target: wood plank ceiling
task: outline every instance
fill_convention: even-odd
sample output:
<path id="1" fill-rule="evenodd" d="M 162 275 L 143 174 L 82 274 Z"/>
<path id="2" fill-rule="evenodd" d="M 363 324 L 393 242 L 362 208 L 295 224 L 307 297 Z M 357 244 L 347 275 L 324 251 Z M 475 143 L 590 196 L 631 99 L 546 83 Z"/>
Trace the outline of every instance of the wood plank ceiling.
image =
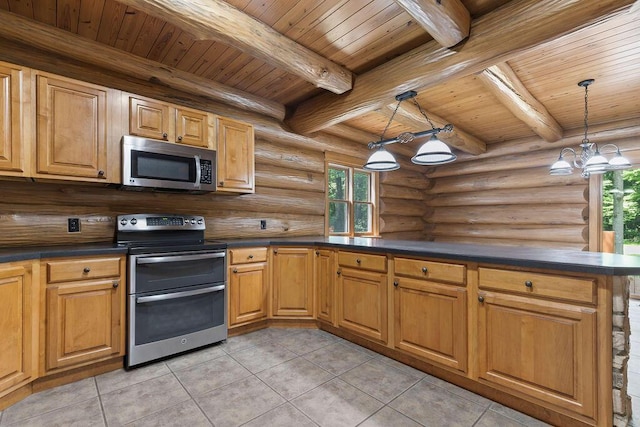
<path id="1" fill-rule="evenodd" d="M 640 114 L 640 5 L 630 0 L 533 1 L 483 0 L 299 0 L 193 0 L 0 0 L 0 58 L 2 37 L 61 54 L 75 55 L 71 46 L 54 46 L 60 32 L 77 35 L 79 49 L 110 47 L 142 63 L 141 75 L 171 72 L 181 90 L 191 80 L 212 86 L 201 95 L 226 94 L 225 103 L 239 100 L 235 106 L 285 120 L 294 130 L 305 133 L 323 130 L 344 135 L 380 135 L 395 104 L 394 95 L 410 89 L 418 90 L 418 101 L 438 125 L 451 122 L 456 127 L 448 142 L 460 150 L 477 155 L 495 143 L 538 135 L 549 142 L 561 138 L 564 131 L 583 126 L 583 89 L 576 84 L 587 77 L 597 80 L 590 90 L 589 120 L 591 125 L 639 118 Z M 407 130 L 424 130 L 427 125 L 410 105 L 404 104 L 386 135 L 394 135 Z M 255 104 L 263 102 L 269 107 L 257 111 Z M 93 62 L 90 51 L 80 61 Z M 49 34 L 36 41 L 35 33 Z M 110 64 L 92 63 L 107 69 Z"/>

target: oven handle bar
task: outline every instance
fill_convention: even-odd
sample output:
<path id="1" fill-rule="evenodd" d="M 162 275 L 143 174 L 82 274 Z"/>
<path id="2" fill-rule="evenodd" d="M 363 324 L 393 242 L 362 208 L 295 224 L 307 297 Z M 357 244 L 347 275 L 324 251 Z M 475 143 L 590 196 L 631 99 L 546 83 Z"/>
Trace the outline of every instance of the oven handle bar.
<path id="1" fill-rule="evenodd" d="M 190 255 L 182 255 L 160 256 L 153 257 L 139 258 L 136 261 L 137 264 L 154 264 L 168 262 L 173 262 L 186 261 L 207 259 L 220 258 L 225 257 L 225 252 L 216 252 L 214 253 L 210 253 Z"/>
<path id="2" fill-rule="evenodd" d="M 155 302 L 160 301 L 181 298 L 203 294 L 216 292 L 221 291 L 225 289 L 225 284 L 196 290 L 179 292 L 164 294 L 150 296 L 140 297 L 136 298 L 136 303 L 140 304 L 141 303 Z"/>

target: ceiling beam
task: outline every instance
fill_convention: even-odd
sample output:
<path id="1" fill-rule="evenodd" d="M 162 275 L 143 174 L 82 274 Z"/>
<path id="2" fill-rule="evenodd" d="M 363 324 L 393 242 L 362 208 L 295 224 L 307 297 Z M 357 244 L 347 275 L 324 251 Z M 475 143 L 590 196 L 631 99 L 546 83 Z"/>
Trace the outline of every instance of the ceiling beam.
<path id="1" fill-rule="evenodd" d="M 328 93 L 322 94 L 300 104 L 288 122 L 292 128 L 301 133 L 311 133 L 380 108 L 394 99 L 395 95 L 411 90 L 420 91 L 442 83 L 479 72 L 486 68 L 515 56 L 521 52 L 596 22 L 606 16 L 626 12 L 634 2 L 630 0 L 568 1 L 550 0 L 524 0 L 509 3 L 472 22 L 470 37 L 463 43 L 456 46 L 455 50 L 443 48 L 433 40 L 374 69 L 358 76 L 351 91 L 340 96 Z"/>
<path id="2" fill-rule="evenodd" d="M 324 132 L 356 142 L 366 145 L 370 142 L 376 142 L 380 140 L 380 136 L 345 124 L 340 124 L 324 129 L 323 132 Z M 393 144 L 386 147 L 388 151 L 411 158 L 415 154 L 415 150 L 409 147 L 404 146 L 404 144 Z"/>
<path id="3" fill-rule="evenodd" d="M 129 53 L 76 35 L 49 25 L 43 24 L 0 9 L 0 36 L 10 40 L 17 40 L 25 44 L 50 52 L 119 73 L 127 74 L 140 79 L 165 85 L 189 93 L 207 97 L 241 109 L 245 109 L 280 120 L 284 118 L 285 110 L 283 105 L 208 79 L 139 57 Z"/>
<path id="4" fill-rule="evenodd" d="M 462 41 L 469 35 L 471 19 L 469 12 L 460 0 L 449 0 L 444 2 L 429 0 L 395 0 L 397 4 L 406 10 L 416 21 L 420 25 L 441 45 L 445 47 L 450 47 L 455 45 Z"/>
<path id="5" fill-rule="evenodd" d="M 305 80 L 319 87 L 338 94 L 352 89 L 353 73 L 286 37 L 262 22 L 250 16 L 221 0 L 194 1 L 190 0 L 118 0 L 122 3 L 172 24 L 202 40 L 214 40 L 230 46 Z"/>
<path id="6" fill-rule="evenodd" d="M 454 125 L 452 132 L 442 132 L 438 134 L 438 139 L 457 149 L 467 153 L 476 155 L 486 152 L 487 148 L 485 142 L 469 134 Z M 415 105 L 408 103 L 401 103 L 393 120 L 406 126 L 410 127 L 419 131 L 428 129 L 429 127 L 424 117 Z M 450 123 L 444 119 L 430 112 L 425 112 L 436 128 L 441 128 Z M 379 112 L 390 118 L 396 108 L 396 104 L 384 106 Z"/>
<path id="7" fill-rule="evenodd" d="M 563 129 L 543 105 L 532 95 L 507 63 L 500 63 L 486 69 L 478 75 L 479 79 L 490 92 L 510 111 L 519 119 L 532 129 L 535 133 L 548 142 L 555 142 L 563 137 Z"/>

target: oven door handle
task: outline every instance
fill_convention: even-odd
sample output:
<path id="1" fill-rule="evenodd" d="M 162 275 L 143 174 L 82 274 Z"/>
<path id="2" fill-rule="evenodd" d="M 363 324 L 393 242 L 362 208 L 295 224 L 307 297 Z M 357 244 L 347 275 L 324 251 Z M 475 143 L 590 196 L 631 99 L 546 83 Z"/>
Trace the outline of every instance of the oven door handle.
<path id="1" fill-rule="evenodd" d="M 203 294 L 216 292 L 224 290 L 226 286 L 224 285 L 220 285 L 196 290 L 179 292 L 164 294 L 141 297 L 136 297 L 136 303 L 140 304 L 144 303 L 162 301 L 167 300 L 181 298 Z"/>
<path id="2" fill-rule="evenodd" d="M 215 252 L 217 253 L 212 253 L 189 255 L 181 255 L 161 256 L 157 256 L 142 258 L 137 258 L 135 262 L 139 265 L 144 264 L 154 264 L 168 262 L 174 262 L 209 259 L 220 258 L 225 257 L 225 252 Z"/>

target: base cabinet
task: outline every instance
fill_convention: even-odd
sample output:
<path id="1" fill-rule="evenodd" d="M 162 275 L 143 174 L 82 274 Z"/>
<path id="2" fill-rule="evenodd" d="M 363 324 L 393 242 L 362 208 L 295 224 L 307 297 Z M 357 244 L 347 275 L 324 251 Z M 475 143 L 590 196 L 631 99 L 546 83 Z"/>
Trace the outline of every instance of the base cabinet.
<path id="1" fill-rule="evenodd" d="M 269 280 L 267 260 L 267 247 L 255 248 L 229 249 L 230 263 L 228 278 L 229 294 L 229 328 L 261 320 L 266 319 L 268 314 L 268 307 L 267 303 L 269 291 Z"/>
<path id="2" fill-rule="evenodd" d="M 0 317 L 0 397 L 31 381 L 37 377 L 38 333 L 38 293 L 35 286 L 32 282 L 32 263 L 9 263 L 0 265 L 0 299 L 2 306 Z"/>
<path id="3" fill-rule="evenodd" d="M 46 343 L 45 370 L 50 371 L 73 367 L 116 356 L 124 356 L 125 316 L 125 261 L 123 257 L 99 257 L 79 259 L 57 259 L 42 262 L 46 271 Z"/>
<path id="4" fill-rule="evenodd" d="M 274 317 L 314 317 L 313 266 L 312 250 L 307 248 L 283 247 L 273 249 L 272 253 L 273 267 L 273 300 L 272 313 Z"/>
<path id="5" fill-rule="evenodd" d="M 335 278 L 336 276 L 335 255 L 334 251 L 321 249 L 317 249 L 315 253 L 314 278 L 316 289 L 317 315 L 318 320 L 324 321 L 333 324 L 335 317 Z"/>
<path id="6" fill-rule="evenodd" d="M 482 380 L 501 388 L 520 393 L 588 417 L 595 417 L 597 355 L 596 332 L 596 309 L 571 304 L 534 299 L 501 293 L 479 291 L 477 332 L 478 336 L 478 355 L 479 375 Z"/>

